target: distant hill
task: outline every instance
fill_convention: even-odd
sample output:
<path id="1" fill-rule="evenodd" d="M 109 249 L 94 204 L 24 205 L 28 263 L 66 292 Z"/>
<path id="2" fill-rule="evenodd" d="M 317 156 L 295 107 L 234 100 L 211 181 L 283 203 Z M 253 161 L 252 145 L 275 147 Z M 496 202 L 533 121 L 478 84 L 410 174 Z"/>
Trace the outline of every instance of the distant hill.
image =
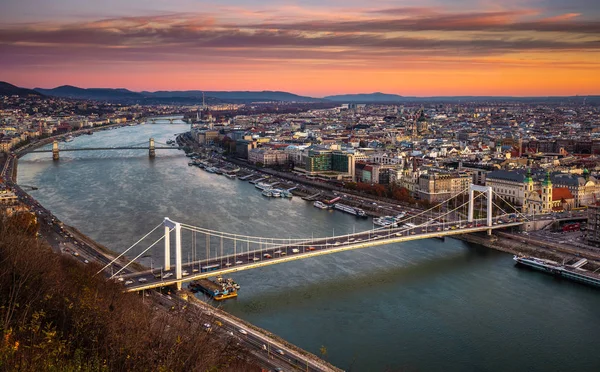
<path id="1" fill-rule="evenodd" d="M 563 96 L 529 97 L 507 96 L 439 96 L 425 97 L 403 96 L 392 94 L 378 93 L 336 95 L 324 97 L 326 99 L 334 102 L 347 103 L 393 103 L 397 102 L 416 103 L 421 103 L 444 102 L 450 103 L 471 102 L 511 102 L 534 103 L 566 103 L 583 102 L 584 98 L 587 103 L 597 104 L 600 103 L 600 96 Z"/>
<path id="2" fill-rule="evenodd" d="M 202 97 L 203 91 L 198 90 L 182 91 L 177 91 L 135 92 L 125 89 L 95 88 L 90 88 L 86 89 L 67 85 L 49 89 L 35 88 L 36 91 L 46 95 L 67 98 L 129 102 L 133 101 L 145 103 L 171 102 L 180 103 L 198 103 L 202 101 Z M 213 103 L 218 102 L 253 102 L 258 101 L 311 102 L 320 102 L 324 101 L 323 99 L 301 96 L 286 92 L 272 91 L 204 91 L 204 95 L 207 102 Z"/>
<path id="3" fill-rule="evenodd" d="M 140 100 L 144 98 L 142 94 L 130 91 L 126 89 L 94 88 L 90 88 L 86 89 L 68 85 L 63 85 L 52 89 L 34 88 L 34 90 L 45 95 L 57 97 L 81 99 L 100 100 L 107 100 L 111 101 L 122 100 L 134 100 L 138 99 Z"/>
<path id="4" fill-rule="evenodd" d="M 322 99 L 296 95 L 291 93 L 278 91 L 209 91 L 192 90 L 188 91 L 163 91 L 149 92 L 145 91 L 140 93 L 148 97 L 159 98 L 172 98 L 176 97 L 193 98 L 197 98 L 201 99 L 203 92 L 205 97 L 210 97 L 219 99 L 225 101 L 284 101 L 289 102 L 293 101 L 298 102 L 316 102 L 325 101 Z"/>
<path id="5" fill-rule="evenodd" d="M 328 96 L 323 98 L 331 101 L 340 102 L 366 103 L 379 102 L 397 102 L 405 100 L 405 97 L 399 95 L 393 94 L 389 94 L 378 92 L 373 93 L 369 93 L 337 95 Z"/>
<path id="6" fill-rule="evenodd" d="M 30 89 L 23 88 L 10 84 L 6 82 L 0 82 L 0 96 L 13 96 L 11 95 L 28 96 L 30 95 L 35 96 L 41 96 L 42 94 Z"/>

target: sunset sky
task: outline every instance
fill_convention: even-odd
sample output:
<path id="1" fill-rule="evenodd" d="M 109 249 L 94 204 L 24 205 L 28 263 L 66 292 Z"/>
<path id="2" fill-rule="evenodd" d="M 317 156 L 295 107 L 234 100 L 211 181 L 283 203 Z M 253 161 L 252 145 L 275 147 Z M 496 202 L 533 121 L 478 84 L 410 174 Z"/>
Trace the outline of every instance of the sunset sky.
<path id="1" fill-rule="evenodd" d="M 48 88 L 66 84 L 84 87 L 109 87 L 136 90 L 282 90 L 310 96 L 381 91 L 409 96 L 459 95 L 571 95 L 600 94 L 600 0 L 507 0 L 500 2 L 485 0 L 380 0 L 362 1 L 348 0 L 264 1 L 248 0 L 221 1 L 181 0 L 3 0 L 0 6 L 0 79 L 19 86 Z"/>

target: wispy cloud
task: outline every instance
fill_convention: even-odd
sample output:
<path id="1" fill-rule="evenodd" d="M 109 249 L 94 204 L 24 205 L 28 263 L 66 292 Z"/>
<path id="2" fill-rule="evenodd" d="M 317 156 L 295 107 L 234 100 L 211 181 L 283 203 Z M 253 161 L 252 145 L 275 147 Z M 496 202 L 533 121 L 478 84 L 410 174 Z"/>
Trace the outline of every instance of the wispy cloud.
<path id="1" fill-rule="evenodd" d="M 226 13 L 219 9 L 203 13 L 169 13 L 160 15 L 110 18 L 91 21 L 60 23 L 41 23 L 0 26 L 0 65 L 13 71 L 33 66 L 40 69 L 84 63 L 94 65 L 110 63 L 129 67 L 133 72 L 136 65 L 154 63 L 200 63 L 216 67 L 233 66 L 263 71 L 266 66 L 292 66 L 304 70 L 317 67 L 332 70 L 421 69 L 434 66 L 437 72 L 445 67 L 452 69 L 467 65 L 493 65 L 497 68 L 530 68 L 555 64 L 556 68 L 570 68 L 584 70 L 600 66 L 595 58 L 581 58 L 582 54 L 599 56 L 600 50 L 600 21 L 585 19 L 577 12 L 554 14 L 538 9 L 521 9 L 490 11 L 451 12 L 435 7 L 406 7 L 371 9 L 351 9 L 333 14 L 325 9 L 304 10 L 294 17 L 294 6 L 267 10 L 257 10 L 229 7 Z"/>

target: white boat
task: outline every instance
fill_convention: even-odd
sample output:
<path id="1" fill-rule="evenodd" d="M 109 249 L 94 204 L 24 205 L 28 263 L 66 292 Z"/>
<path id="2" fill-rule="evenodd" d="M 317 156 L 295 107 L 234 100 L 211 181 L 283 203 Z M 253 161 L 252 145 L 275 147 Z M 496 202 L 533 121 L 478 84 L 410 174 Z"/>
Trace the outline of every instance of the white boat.
<path id="1" fill-rule="evenodd" d="M 338 203 L 337 202 L 334 206 L 335 209 L 351 214 L 356 216 L 363 217 L 363 218 L 367 217 L 366 213 L 361 209 L 359 208 L 355 208 L 344 204 Z"/>
<path id="2" fill-rule="evenodd" d="M 72 135 L 68 135 L 65 139 L 65 142 L 70 142 L 74 140 L 74 137 Z"/>
<path id="3" fill-rule="evenodd" d="M 380 226 L 390 226 L 395 227 L 397 226 L 400 219 L 398 217 L 388 216 L 384 216 L 382 217 L 374 218 L 373 221 L 374 224 Z"/>
<path id="4" fill-rule="evenodd" d="M 267 189 L 266 189 L 262 191 L 262 195 L 264 196 L 271 197 L 273 196 L 271 191 Z"/>
<path id="5" fill-rule="evenodd" d="M 261 190 L 269 189 L 270 187 L 270 185 L 266 183 L 260 182 L 259 182 L 255 184 L 255 187 Z"/>
<path id="6" fill-rule="evenodd" d="M 318 208 L 321 209 L 329 209 L 329 206 L 320 201 L 315 201 L 313 204 L 313 206 Z"/>
<path id="7" fill-rule="evenodd" d="M 270 191 L 272 192 L 271 193 L 273 197 L 281 197 L 281 192 L 279 190 L 275 189 L 274 189 Z"/>

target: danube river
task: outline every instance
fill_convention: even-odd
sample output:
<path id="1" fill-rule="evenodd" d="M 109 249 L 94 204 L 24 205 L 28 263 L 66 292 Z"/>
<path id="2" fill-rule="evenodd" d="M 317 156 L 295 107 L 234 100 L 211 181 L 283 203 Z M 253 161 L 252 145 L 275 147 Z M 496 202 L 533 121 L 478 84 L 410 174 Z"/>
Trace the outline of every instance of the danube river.
<path id="1" fill-rule="evenodd" d="M 225 310 L 268 330 L 318 355 L 323 345 L 326 350 L 325 359 L 348 371 L 497 371 L 600 370 L 600 356 L 595 346 L 600 330 L 600 291 L 514 266 L 510 255 L 448 239 L 419 241 L 345 252 L 242 272 L 233 276 L 242 286 L 239 297 L 222 305 Z M 98 152 L 62 152 L 60 162 L 53 162 L 49 153 L 25 155 L 19 162 L 19 183 L 40 187 L 32 195 L 64 221 L 115 251 L 122 251 L 161 222 L 163 217 L 199 226 L 242 234 L 284 238 L 328 236 L 371 228 L 371 220 L 360 220 L 337 211 L 323 211 L 296 197 L 291 200 L 265 198 L 248 182 L 228 179 L 187 165 L 189 159 L 178 150 L 158 150 L 154 161 L 142 149 Z M 147 124 L 84 135 L 60 146 L 87 147 L 107 147 L 140 143 L 152 137 L 163 143 L 190 127 L 183 124 Z M 161 253 L 159 248 L 152 256 L 154 266 L 159 268 Z M 190 245 L 185 243 L 184 259 L 190 251 Z"/>

